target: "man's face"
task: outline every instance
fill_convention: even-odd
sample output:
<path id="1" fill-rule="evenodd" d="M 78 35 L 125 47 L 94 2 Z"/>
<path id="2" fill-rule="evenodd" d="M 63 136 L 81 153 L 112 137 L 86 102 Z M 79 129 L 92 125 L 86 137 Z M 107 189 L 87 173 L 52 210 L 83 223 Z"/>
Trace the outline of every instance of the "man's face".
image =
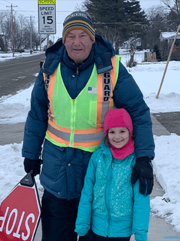
<path id="1" fill-rule="evenodd" d="M 87 59 L 91 51 L 93 43 L 92 39 L 90 37 L 85 31 L 81 30 L 73 30 L 69 31 L 65 39 L 64 45 L 65 45 L 68 55 L 75 63 L 81 63 L 86 59 Z"/>

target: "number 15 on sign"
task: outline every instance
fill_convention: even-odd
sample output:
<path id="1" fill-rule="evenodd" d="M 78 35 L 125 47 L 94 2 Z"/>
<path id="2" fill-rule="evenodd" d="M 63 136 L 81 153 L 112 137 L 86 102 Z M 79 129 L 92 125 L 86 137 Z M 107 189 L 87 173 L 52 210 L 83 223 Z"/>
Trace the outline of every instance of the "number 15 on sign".
<path id="1" fill-rule="evenodd" d="M 44 25 L 47 24 L 53 24 L 53 21 L 52 16 L 43 16 L 42 19 L 43 19 L 43 23 Z"/>

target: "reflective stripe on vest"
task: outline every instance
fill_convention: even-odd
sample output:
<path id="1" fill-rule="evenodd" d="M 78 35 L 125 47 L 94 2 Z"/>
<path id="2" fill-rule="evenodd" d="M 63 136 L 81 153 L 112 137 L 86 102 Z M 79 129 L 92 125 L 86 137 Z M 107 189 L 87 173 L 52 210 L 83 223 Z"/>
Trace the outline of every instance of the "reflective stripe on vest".
<path id="1" fill-rule="evenodd" d="M 113 98 L 113 91 L 117 81 L 119 69 L 119 57 L 115 56 L 111 59 L 112 61 L 113 69 L 107 73 L 97 74 L 97 70 L 95 64 L 89 80 L 84 88 L 74 100 L 70 97 L 65 86 L 61 75 L 60 64 L 53 74 L 50 76 L 50 80 L 48 88 L 49 109 L 48 112 L 48 126 L 46 134 L 46 139 L 47 139 L 54 144 L 62 147 L 75 147 L 87 151 L 94 152 L 98 148 L 100 143 L 104 136 L 103 129 L 104 118 L 108 110 L 114 108 Z M 44 75 L 44 81 L 46 81 L 46 75 Z"/>

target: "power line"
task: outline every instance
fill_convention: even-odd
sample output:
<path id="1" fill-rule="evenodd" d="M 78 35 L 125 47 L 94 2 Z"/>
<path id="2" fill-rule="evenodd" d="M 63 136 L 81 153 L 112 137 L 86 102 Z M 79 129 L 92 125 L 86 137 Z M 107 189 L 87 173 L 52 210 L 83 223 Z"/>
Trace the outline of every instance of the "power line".
<path id="1" fill-rule="evenodd" d="M 10 4 L 11 4 L 11 3 L 5 0 L 2 1 L 4 1 Z"/>
<path id="2" fill-rule="evenodd" d="M 17 10 L 15 11 L 20 11 L 21 13 L 21 11 L 27 15 L 29 16 L 31 15 L 25 12 L 29 12 L 25 10 L 23 10 L 19 7 L 17 7 L 21 10 Z"/>
<path id="3" fill-rule="evenodd" d="M 58 2 L 81 2 L 84 0 L 56 0 L 56 4 Z M 159 0 L 140 0 L 141 3 L 141 1 L 152 2 L 156 2 Z M 38 0 L 26 0 L 26 2 L 35 2 Z M 18 2 L 23 1 L 25 0 L 17 0 Z M 0 0 L 0 2 L 3 1 L 7 1 L 5 0 Z M 158 1 L 161 2 L 161 0 Z"/>
<path id="4" fill-rule="evenodd" d="M 82 0 L 56 0 L 56 4 L 57 2 L 82 2 Z M 37 0 L 26 0 L 26 2 L 37 2 Z M 17 0 L 18 2 L 23 1 L 24 2 L 24 0 Z M 0 0 L 0 2 L 3 1 L 7 2 L 6 0 Z M 147 0 L 147 1 L 150 1 L 150 0 Z M 9 2 L 8 3 L 9 3 Z"/>
<path id="5" fill-rule="evenodd" d="M 5 4 L 1 3 L 2 5 L 7 6 Z"/>
<path id="6" fill-rule="evenodd" d="M 39 11 L 31 10 L 15 10 L 18 11 L 22 11 L 25 12 L 23 11 L 28 12 L 37 12 Z M 55 11 L 58 12 L 72 12 L 74 10 L 70 11 Z"/>

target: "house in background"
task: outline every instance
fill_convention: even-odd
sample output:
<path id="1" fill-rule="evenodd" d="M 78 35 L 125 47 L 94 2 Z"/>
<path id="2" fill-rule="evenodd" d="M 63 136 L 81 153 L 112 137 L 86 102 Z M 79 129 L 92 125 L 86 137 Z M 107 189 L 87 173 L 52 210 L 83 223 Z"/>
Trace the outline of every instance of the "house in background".
<path id="1" fill-rule="evenodd" d="M 167 41 L 169 47 L 171 47 L 172 44 L 176 34 L 176 32 L 162 32 L 160 35 L 160 42 Z M 175 45 L 180 46 L 180 31 L 177 36 L 177 38 L 175 44 Z"/>
<path id="2" fill-rule="evenodd" d="M 167 60 L 170 50 L 176 34 L 176 32 L 162 32 L 160 35 L 160 49 L 162 60 Z M 180 60 L 180 33 L 178 33 L 177 38 L 175 42 L 175 44 L 173 48 L 173 51 L 171 56 L 171 60 Z"/>
<path id="3" fill-rule="evenodd" d="M 131 38 L 123 43 L 122 46 L 124 49 L 130 49 L 132 44 L 135 49 L 142 47 L 141 46 L 141 38 L 132 38 L 134 37 Z"/>

